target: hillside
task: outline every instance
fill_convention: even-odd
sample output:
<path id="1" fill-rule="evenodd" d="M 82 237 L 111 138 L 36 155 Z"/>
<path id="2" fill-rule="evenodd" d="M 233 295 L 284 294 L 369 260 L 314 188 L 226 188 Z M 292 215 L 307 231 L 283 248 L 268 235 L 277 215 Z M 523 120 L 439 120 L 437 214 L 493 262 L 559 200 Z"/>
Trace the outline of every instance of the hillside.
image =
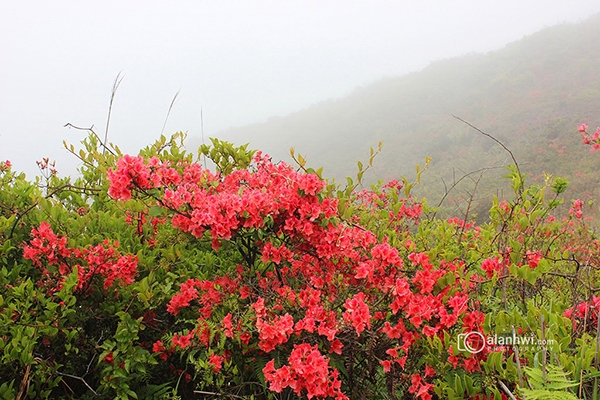
<path id="1" fill-rule="evenodd" d="M 355 173 L 357 160 L 366 160 L 370 147 L 376 147 L 379 141 L 383 141 L 383 151 L 376 159 L 370 180 L 395 178 L 414 175 L 414 164 L 422 163 L 426 156 L 432 157 L 431 169 L 423 176 L 425 193 L 435 205 L 446 188 L 466 173 L 484 168 L 494 168 L 510 162 L 508 154 L 498 145 L 454 117 L 458 116 L 498 139 L 511 149 L 531 182 L 540 181 L 546 172 L 562 176 L 577 184 L 572 186 L 566 197 L 591 199 L 599 194 L 599 179 L 596 171 L 600 164 L 600 155 L 591 153 L 581 144 L 577 129 L 579 123 L 588 122 L 592 127 L 599 123 L 600 97 L 600 40 L 600 14 L 578 24 L 564 24 L 545 29 L 495 51 L 484 54 L 472 54 L 433 63 L 421 71 L 395 78 L 386 79 L 358 89 L 345 98 L 323 102 L 285 117 L 273 118 L 266 122 L 219 133 L 220 138 L 262 149 L 277 159 L 289 160 L 288 149 L 293 147 L 306 158 L 311 166 L 324 166 L 326 177 L 341 178 Z M 475 195 L 486 207 L 492 194 L 504 194 L 496 178 L 506 172 L 499 168 L 485 172 Z M 466 178 L 461 189 L 453 191 L 447 200 L 446 207 L 462 206 L 473 190 L 474 182 Z"/>

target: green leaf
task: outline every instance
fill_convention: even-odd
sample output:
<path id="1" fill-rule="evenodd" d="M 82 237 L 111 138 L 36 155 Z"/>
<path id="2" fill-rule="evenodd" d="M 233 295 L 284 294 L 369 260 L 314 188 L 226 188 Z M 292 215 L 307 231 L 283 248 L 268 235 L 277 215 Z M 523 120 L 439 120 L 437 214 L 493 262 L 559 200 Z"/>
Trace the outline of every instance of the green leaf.
<path id="1" fill-rule="evenodd" d="M 148 212 L 148 215 L 153 217 L 157 217 L 165 215 L 165 209 L 162 207 L 156 205 L 152 205 L 154 206 L 151 206 Z"/>

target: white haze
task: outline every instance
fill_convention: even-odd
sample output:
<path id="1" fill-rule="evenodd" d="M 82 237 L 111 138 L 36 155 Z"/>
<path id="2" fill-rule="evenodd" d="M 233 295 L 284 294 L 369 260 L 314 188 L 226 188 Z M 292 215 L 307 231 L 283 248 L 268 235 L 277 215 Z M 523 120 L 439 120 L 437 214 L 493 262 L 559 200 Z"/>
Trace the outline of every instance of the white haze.
<path id="1" fill-rule="evenodd" d="M 73 174 L 78 162 L 63 149 L 62 140 L 77 144 L 84 136 L 83 132 L 63 127 L 66 123 L 93 128 L 103 137 L 113 81 L 120 71 L 124 78 L 115 97 L 108 138 L 128 152 L 136 152 L 160 135 L 172 98 L 179 92 L 165 128 L 165 135 L 180 130 L 197 137 L 201 132 L 200 110 L 204 110 L 204 136 L 217 136 L 220 130 L 266 120 L 273 116 L 284 115 L 318 102 L 343 96 L 358 86 L 423 68 L 432 61 L 468 53 L 494 50 L 548 26 L 568 22 L 577 22 L 600 11 L 598 0 L 413 1 L 295 1 L 111 1 L 95 2 L 73 1 L 17 1 L 0 3 L 0 91 L 0 160 L 10 159 L 17 169 L 32 175 L 38 172 L 34 161 L 46 156 L 57 160 L 57 168 L 64 174 Z"/>

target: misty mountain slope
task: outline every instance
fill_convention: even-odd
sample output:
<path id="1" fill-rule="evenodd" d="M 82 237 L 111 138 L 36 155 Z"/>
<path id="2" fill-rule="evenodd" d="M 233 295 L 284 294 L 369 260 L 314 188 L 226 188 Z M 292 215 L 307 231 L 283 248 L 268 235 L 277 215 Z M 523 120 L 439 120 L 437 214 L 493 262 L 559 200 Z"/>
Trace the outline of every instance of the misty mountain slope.
<path id="1" fill-rule="evenodd" d="M 371 179 L 390 179 L 413 174 L 415 163 L 422 163 L 426 156 L 432 157 L 431 167 L 424 177 L 429 195 L 440 197 L 444 189 L 465 172 L 510 163 L 507 153 L 495 143 L 452 116 L 458 116 L 495 137 L 511 149 L 532 182 L 541 180 L 545 172 L 579 181 L 569 193 L 572 197 L 595 196 L 599 194 L 596 170 L 600 165 L 600 154 L 592 154 L 582 146 L 577 131 L 577 124 L 587 121 L 594 127 L 600 120 L 600 14 L 578 24 L 565 24 L 551 27 L 512 43 L 499 50 L 483 54 L 472 54 L 436 62 L 421 71 L 395 78 L 385 79 L 357 89 L 345 98 L 323 102 L 285 117 L 273 118 L 266 122 L 229 130 L 218 134 L 220 138 L 262 149 L 277 159 L 289 160 L 288 151 L 291 146 L 307 158 L 311 166 L 325 168 L 325 176 L 339 178 L 356 173 L 356 160 L 366 160 L 370 147 L 376 147 L 379 141 L 383 141 L 383 151 L 376 159 Z M 489 204 L 489 194 L 501 194 L 496 177 L 505 173 L 502 169 L 488 171 L 477 192 Z"/>

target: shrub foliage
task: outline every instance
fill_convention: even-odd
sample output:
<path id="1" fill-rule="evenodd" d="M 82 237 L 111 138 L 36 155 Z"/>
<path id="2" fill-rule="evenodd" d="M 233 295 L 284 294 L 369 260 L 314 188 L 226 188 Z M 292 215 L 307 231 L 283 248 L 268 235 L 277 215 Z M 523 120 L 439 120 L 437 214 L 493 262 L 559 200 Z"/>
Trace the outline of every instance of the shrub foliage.
<path id="1" fill-rule="evenodd" d="M 544 185 L 527 186 L 516 165 L 507 170 L 515 195 L 508 201 L 495 200 L 489 209 L 489 222 L 477 225 L 459 218 L 440 219 L 424 200 L 413 198 L 411 188 L 417 183 L 404 178 L 362 189 L 361 178 L 378 151 L 373 150 L 366 169 L 359 163 L 358 179 L 343 186 L 325 180 L 298 155 L 298 167 L 272 161 L 267 155 L 215 139 L 195 156 L 182 149 L 183 134 L 164 137 L 135 156 L 125 155 L 90 132 L 79 150 L 68 144 L 67 148 L 81 160 L 80 178 L 60 178 L 47 159 L 39 162 L 42 174 L 33 182 L 13 170 L 9 161 L 0 164 L 0 396 L 4 398 L 297 398 L 448 399 L 565 398 L 598 399 L 600 318 L 598 238 L 581 199 L 560 212 L 568 182 L 548 176 Z M 214 167 L 205 168 L 207 158 Z"/>

